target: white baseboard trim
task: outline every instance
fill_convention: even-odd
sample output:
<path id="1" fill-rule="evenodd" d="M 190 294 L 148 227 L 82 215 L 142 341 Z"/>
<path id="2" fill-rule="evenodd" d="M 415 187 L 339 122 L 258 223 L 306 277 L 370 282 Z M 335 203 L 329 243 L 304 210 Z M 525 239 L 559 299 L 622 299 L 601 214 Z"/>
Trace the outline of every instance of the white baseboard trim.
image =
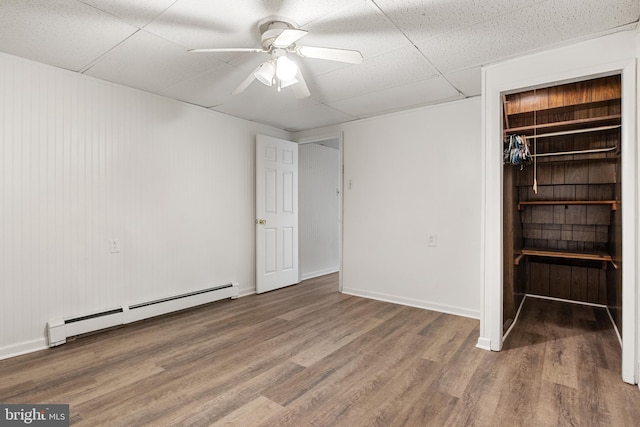
<path id="1" fill-rule="evenodd" d="M 522 310 L 522 308 L 527 297 L 527 294 L 525 294 L 522 299 L 515 315 L 513 321 L 506 332 L 504 334 L 502 339 L 503 341 L 504 342 L 514 327 L 518 320 L 520 314 Z"/>
<path id="2" fill-rule="evenodd" d="M 301 281 L 311 279 L 317 277 L 323 276 L 329 274 L 339 272 L 339 266 L 334 266 L 336 267 L 333 267 L 321 270 L 313 271 L 315 272 L 302 273 L 300 277 Z"/>
<path id="3" fill-rule="evenodd" d="M 41 338 L 37 339 L 7 346 L 0 348 L 0 360 L 2 360 L 26 354 L 42 350 L 48 349 L 46 337 Z"/>
<path id="4" fill-rule="evenodd" d="M 367 298 L 398 304 L 424 309 L 475 319 L 480 319 L 480 314 L 479 310 L 472 310 L 464 308 L 446 305 L 433 302 L 380 293 L 345 287 L 342 292 L 342 293 L 355 296 Z"/>
<path id="5" fill-rule="evenodd" d="M 489 338 L 483 337 L 479 337 L 477 342 L 476 347 L 484 350 L 491 351 L 491 343 Z"/>
<path id="6" fill-rule="evenodd" d="M 243 297 L 256 294 L 256 290 L 254 289 L 252 290 L 248 290 L 242 291 L 239 293 L 239 297 Z"/>
<path id="7" fill-rule="evenodd" d="M 589 306 L 602 308 L 606 308 L 607 306 L 602 304 L 585 302 L 554 297 L 545 296 L 527 293 L 525 295 L 526 297 L 556 301 L 568 303 L 573 304 Z"/>
<path id="8" fill-rule="evenodd" d="M 612 316 L 608 306 L 606 306 L 606 310 L 610 320 L 612 324 L 619 341 L 621 348 L 623 347 L 622 339 L 620 333 L 616 324 Z"/>

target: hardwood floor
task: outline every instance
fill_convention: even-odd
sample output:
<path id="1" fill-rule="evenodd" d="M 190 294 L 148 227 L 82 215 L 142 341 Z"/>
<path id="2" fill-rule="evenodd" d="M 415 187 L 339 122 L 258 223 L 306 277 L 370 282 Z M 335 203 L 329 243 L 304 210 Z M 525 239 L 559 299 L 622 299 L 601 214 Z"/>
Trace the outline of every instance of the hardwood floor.
<path id="1" fill-rule="evenodd" d="M 519 321 L 499 354 L 475 348 L 479 324 L 476 320 L 344 295 L 337 292 L 337 275 L 329 275 L 277 291 L 213 304 L 81 338 L 54 349 L 0 361 L 0 403 L 70 403 L 72 425 L 85 426 L 194 426 L 205 425 L 270 426 L 496 426 L 557 426 L 561 425 L 636 426 L 640 419 L 640 390 L 622 382 L 620 375 L 620 347 L 605 310 L 528 297 Z"/>

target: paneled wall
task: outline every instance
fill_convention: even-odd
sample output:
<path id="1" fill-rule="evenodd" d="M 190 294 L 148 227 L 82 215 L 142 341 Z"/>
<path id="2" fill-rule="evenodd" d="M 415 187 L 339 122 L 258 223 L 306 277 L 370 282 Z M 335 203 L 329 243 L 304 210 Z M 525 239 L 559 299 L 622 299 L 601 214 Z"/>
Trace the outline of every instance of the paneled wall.
<path id="1" fill-rule="evenodd" d="M 613 226 L 620 203 L 619 187 L 621 90 L 620 76 L 610 76 L 591 80 L 508 95 L 505 104 L 507 126 L 515 133 L 522 132 L 529 136 L 549 134 L 554 136 L 528 139 L 531 151 L 540 154 L 561 154 L 537 158 L 537 162 L 523 167 L 506 165 L 507 169 L 515 170 L 516 178 L 513 183 L 517 190 L 517 202 L 542 203 L 519 206 L 519 221 L 513 226 L 520 229 L 520 240 L 514 244 L 525 248 L 567 254 L 613 254 L 616 245 L 621 239 L 620 229 Z M 526 261 L 526 293 L 601 304 L 608 304 L 607 275 L 618 276 L 617 270 L 622 269 L 620 256 L 616 256 L 613 263 L 562 258 L 527 256 Z M 621 291 L 621 280 L 609 280 L 611 286 Z M 616 201 L 615 205 L 607 204 L 588 204 L 588 202 Z M 610 148 L 610 152 L 593 152 L 588 151 Z M 505 189 L 505 199 L 509 197 L 511 189 Z M 522 285 L 512 280 L 513 289 Z M 512 212 L 516 205 L 510 204 L 507 211 Z M 577 130 L 590 132 L 571 133 Z M 534 180 L 538 190 L 534 192 Z"/>
<path id="2" fill-rule="evenodd" d="M 0 53 L 0 293 L 0 358 L 45 346 L 45 324 L 52 319 L 74 316 L 238 280 L 241 294 L 254 291 L 254 144 L 256 132 L 288 137 L 286 133 L 181 103 Z M 111 253 L 110 240 L 118 239 L 121 252 Z"/>
<path id="3" fill-rule="evenodd" d="M 300 232 L 299 241 L 301 278 L 304 279 L 338 271 L 339 267 L 339 202 L 340 196 L 338 192 L 339 188 L 340 159 L 339 150 L 313 143 L 299 145 L 299 220 Z"/>

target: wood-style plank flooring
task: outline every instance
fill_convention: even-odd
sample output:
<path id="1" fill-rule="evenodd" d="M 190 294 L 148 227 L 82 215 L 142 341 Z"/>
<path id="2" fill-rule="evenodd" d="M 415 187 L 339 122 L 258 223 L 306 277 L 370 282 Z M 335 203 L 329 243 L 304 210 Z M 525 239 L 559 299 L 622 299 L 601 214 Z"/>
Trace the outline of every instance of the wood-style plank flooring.
<path id="1" fill-rule="evenodd" d="M 73 426 L 198 426 L 202 425 L 269 426 L 571 426 L 636 426 L 640 420 L 640 390 L 622 382 L 620 374 L 621 349 L 604 309 L 528 298 L 519 320 L 500 353 L 475 349 L 479 324 L 477 320 L 339 294 L 335 273 L 271 293 L 229 300 L 80 338 L 54 349 L 0 361 L 0 403 L 69 403 Z"/>

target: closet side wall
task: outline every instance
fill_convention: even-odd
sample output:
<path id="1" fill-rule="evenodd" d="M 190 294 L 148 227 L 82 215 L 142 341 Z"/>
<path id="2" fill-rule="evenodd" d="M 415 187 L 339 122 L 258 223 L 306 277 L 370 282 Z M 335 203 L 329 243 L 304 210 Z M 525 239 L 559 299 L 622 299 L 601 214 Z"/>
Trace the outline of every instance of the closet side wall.
<path id="1" fill-rule="evenodd" d="M 612 214 L 611 224 L 609 234 L 611 256 L 619 269 L 608 269 L 606 278 L 607 292 L 607 305 L 614 321 L 619 332 L 622 333 L 622 216 L 622 211 L 621 207 Z M 621 183 L 619 179 L 614 186 L 614 194 L 615 200 L 621 200 Z M 616 166 L 616 176 L 621 176 L 621 159 L 619 156 Z"/>
<path id="2" fill-rule="evenodd" d="M 553 256 L 526 256 L 521 263 L 526 266 L 526 293 L 600 304 L 610 303 L 621 285 L 619 263 L 613 263 L 572 258 L 573 254 L 612 254 L 616 242 L 616 215 L 620 215 L 618 205 L 588 203 L 620 199 L 619 189 L 620 135 L 620 124 L 620 76 L 611 76 L 587 81 L 528 91 L 506 96 L 505 107 L 508 133 L 521 133 L 527 135 L 531 150 L 539 155 L 569 152 L 573 154 L 536 157 L 537 164 L 523 167 L 509 166 L 515 170 L 520 223 L 524 247 L 539 252 L 552 252 Z M 565 130 L 592 130 L 588 132 L 556 135 Z M 583 151 L 615 148 L 606 152 L 583 153 Z M 559 252 L 570 256 L 564 258 L 555 256 Z M 551 137 L 535 137 L 546 134 L 556 134 Z M 533 190 L 535 180 L 538 192 Z"/>
<path id="3" fill-rule="evenodd" d="M 516 184 L 517 168 L 505 164 L 503 178 L 504 195 L 503 202 L 503 215 L 504 219 L 503 228 L 503 310 L 503 332 L 504 334 L 515 318 L 516 313 L 526 292 L 525 271 L 524 265 L 514 265 L 513 256 L 522 250 L 523 244 L 522 228 L 517 208 L 518 198 L 518 188 Z"/>

